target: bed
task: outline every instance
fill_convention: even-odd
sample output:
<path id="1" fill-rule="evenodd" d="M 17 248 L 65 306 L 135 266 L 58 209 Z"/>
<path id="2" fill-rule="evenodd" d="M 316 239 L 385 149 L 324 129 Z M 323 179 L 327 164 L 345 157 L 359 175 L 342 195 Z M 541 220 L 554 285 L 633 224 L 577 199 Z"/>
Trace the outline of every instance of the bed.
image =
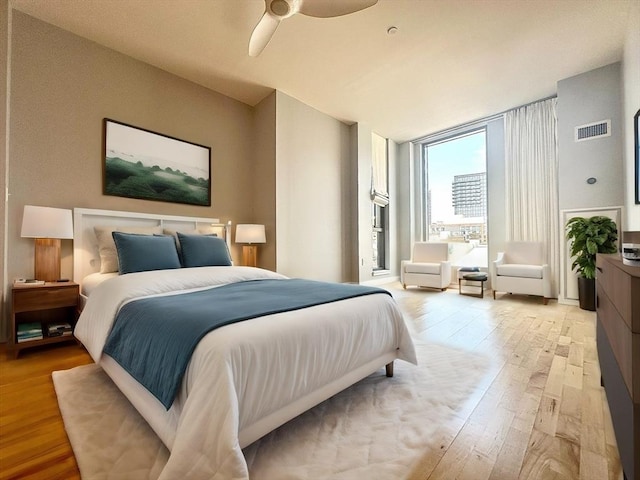
<path id="1" fill-rule="evenodd" d="M 168 405 L 164 404 L 109 355 L 102 354 L 116 315 L 140 299 L 147 301 L 188 298 L 209 293 L 225 296 L 225 290 L 242 284 L 290 282 L 287 278 L 277 273 L 253 267 L 213 266 L 135 272 L 121 275 L 100 271 L 100 259 L 95 233 L 97 226 L 114 228 L 161 227 L 165 230 L 193 230 L 202 227 L 218 229 L 216 235 L 229 242 L 230 224 L 222 224 L 216 219 L 165 216 L 83 209 L 75 209 L 74 214 L 74 280 L 81 285 L 83 310 L 75 329 L 75 335 L 148 423 L 171 452 L 160 478 L 246 479 L 250 475 L 241 449 L 284 423 L 386 365 L 388 374 L 392 374 L 393 361 L 399 359 L 416 364 L 415 350 L 403 318 L 392 297 L 383 291 L 373 292 L 303 308 L 255 317 L 210 331 L 197 343 L 173 401 Z M 210 302 L 213 309 L 223 308 L 215 302 Z"/>

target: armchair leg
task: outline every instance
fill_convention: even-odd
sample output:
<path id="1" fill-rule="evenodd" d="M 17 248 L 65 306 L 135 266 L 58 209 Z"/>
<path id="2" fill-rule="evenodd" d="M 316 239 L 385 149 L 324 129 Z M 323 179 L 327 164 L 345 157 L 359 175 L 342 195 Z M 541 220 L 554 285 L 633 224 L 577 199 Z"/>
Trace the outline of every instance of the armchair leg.
<path id="1" fill-rule="evenodd" d="M 548 298 L 544 297 L 543 298 L 543 304 L 546 305 L 548 304 Z"/>
<path id="2" fill-rule="evenodd" d="M 406 290 L 406 284 L 403 283 L 403 289 Z"/>
<path id="3" fill-rule="evenodd" d="M 495 301 L 496 297 L 496 292 L 497 291 L 493 290 L 493 298 Z"/>

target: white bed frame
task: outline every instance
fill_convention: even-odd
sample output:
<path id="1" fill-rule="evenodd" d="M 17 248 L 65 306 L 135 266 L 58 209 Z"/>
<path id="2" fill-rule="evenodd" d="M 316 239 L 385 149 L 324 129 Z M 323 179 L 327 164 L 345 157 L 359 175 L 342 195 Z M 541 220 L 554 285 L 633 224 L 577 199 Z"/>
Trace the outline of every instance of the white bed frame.
<path id="1" fill-rule="evenodd" d="M 218 219 L 160 215 L 128 212 L 75 208 L 74 213 L 74 281 L 80 283 L 85 276 L 100 271 L 100 262 L 96 238 L 93 227 L 98 226 L 162 226 L 169 229 L 191 229 L 204 226 L 220 228 L 219 236 L 224 236 L 226 243 L 230 244 L 231 222 L 222 225 Z M 246 427 L 238 433 L 239 445 L 243 448 L 293 418 L 348 387 L 386 365 L 386 376 L 393 377 L 393 363 L 397 356 L 397 351 L 386 353 L 316 390 Z M 167 433 L 164 427 L 154 423 L 151 419 L 166 415 L 164 408 L 156 401 L 151 401 L 152 395 L 142 387 L 114 361 L 107 356 L 101 360 L 100 364 L 120 389 L 166 444 Z"/>
<path id="2" fill-rule="evenodd" d="M 231 248 L 231 222 L 224 224 L 215 218 L 192 217 L 105 210 L 74 208 L 74 254 L 73 259 L 74 265 L 73 280 L 80 285 L 86 276 L 100 271 L 100 262 L 97 239 L 93 228 L 97 226 L 120 227 L 148 227 L 159 226 L 173 230 L 191 230 L 203 227 L 213 227 L 217 234 L 224 239 Z"/>

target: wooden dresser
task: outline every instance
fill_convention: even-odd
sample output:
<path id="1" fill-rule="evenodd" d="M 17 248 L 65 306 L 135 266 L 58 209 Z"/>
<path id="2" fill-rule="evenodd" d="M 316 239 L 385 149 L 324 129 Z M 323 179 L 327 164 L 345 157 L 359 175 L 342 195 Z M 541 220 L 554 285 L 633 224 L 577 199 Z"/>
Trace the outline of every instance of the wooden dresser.
<path id="1" fill-rule="evenodd" d="M 597 346 L 603 383 L 610 409 L 623 469 L 627 480 L 640 480 L 640 268 L 624 265 L 621 256 L 597 254 L 596 286 L 597 298 Z"/>

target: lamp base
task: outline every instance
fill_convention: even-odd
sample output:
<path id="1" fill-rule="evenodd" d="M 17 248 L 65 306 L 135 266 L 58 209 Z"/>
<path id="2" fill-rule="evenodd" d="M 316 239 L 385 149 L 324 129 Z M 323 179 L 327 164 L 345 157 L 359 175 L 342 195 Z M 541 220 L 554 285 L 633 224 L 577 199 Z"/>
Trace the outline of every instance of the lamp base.
<path id="1" fill-rule="evenodd" d="M 60 277 L 60 239 L 55 239 L 35 238 L 35 268 L 34 273 L 35 279 L 50 282 L 57 281 Z"/>
<path id="2" fill-rule="evenodd" d="M 257 267 L 257 245 L 243 245 L 243 265 L 246 266 Z"/>

